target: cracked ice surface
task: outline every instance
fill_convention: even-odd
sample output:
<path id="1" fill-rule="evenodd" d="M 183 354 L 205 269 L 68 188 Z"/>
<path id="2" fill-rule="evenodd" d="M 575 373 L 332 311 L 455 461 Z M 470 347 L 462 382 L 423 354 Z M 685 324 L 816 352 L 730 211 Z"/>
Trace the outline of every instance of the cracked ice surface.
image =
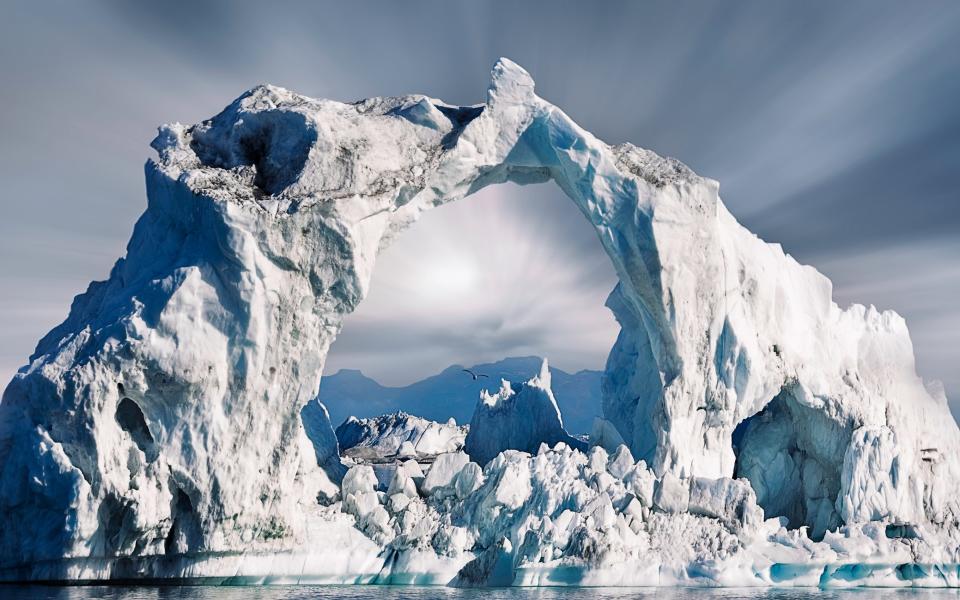
<path id="1" fill-rule="evenodd" d="M 153 144 L 159 156 L 146 165 L 148 206 L 111 275 L 76 298 L 66 321 L 47 334 L 4 393 L 0 411 L 0 566 L 4 578 L 104 578 L 112 576 L 223 576 L 484 583 L 813 583 L 956 584 L 959 433 L 940 391 L 917 378 L 907 326 L 895 313 L 832 303 L 830 281 L 739 226 L 718 196 L 719 186 L 676 161 L 630 145 L 608 146 L 535 94 L 532 77 L 508 60 L 496 64 L 485 104 L 461 108 L 419 95 L 348 103 L 311 99 L 271 85 L 252 89 L 208 122 L 163 126 Z M 607 301 L 622 329 L 608 359 L 603 388 L 603 444 L 617 456 L 609 468 L 596 447 L 587 454 L 562 446 L 533 455 L 507 450 L 482 466 L 452 453 L 419 476 L 410 464 L 384 492 L 366 476 L 348 474 L 352 493 L 337 492 L 342 474 L 326 414 L 310 405 L 341 321 L 366 295 L 377 252 L 425 210 L 508 179 L 519 184 L 554 180 L 593 225 L 621 280 Z M 325 434 L 309 439 L 304 424 Z M 620 452 L 612 427 L 628 447 Z"/>

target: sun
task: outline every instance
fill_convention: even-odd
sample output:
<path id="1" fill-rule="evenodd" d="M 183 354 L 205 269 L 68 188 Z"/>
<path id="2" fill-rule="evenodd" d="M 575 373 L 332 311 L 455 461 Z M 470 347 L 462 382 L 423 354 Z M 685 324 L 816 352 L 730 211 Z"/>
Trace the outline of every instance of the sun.
<path id="1" fill-rule="evenodd" d="M 421 264 L 418 280 L 418 290 L 425 299 L 440 301 L 447 301 L 469 295 L 473 292 L 477 291 L 479 282 L 479 270 L 476 262 L 466 255 L 447 255 L 434 258 Z"/>

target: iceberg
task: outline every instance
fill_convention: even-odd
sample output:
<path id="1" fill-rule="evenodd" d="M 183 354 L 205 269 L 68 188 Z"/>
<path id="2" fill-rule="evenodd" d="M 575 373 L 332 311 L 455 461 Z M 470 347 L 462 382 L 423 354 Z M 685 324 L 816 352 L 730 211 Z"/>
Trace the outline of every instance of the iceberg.
<path id="1" fill-rule="evenodd" d="M 516 384 L 503 380 L 499 391 L 493 394 L 482 391 L 469 427 L 465 442 L 465 451 L 476 463 L 485 464 L 501 452 L 509 449 L 530 452 L 535 452 L 542 442 L 552 446 L 559 442 L 563 442 L 573 447 L 583 447 L 582 443 L 569 435 L 563 427 L 562 418 L 551 388 L 551 377 L 548 361 L 544 358 L 539 374 L 524 383 Z"/>
<path id="2" fill-rule="evenodd" d="M 742 227 L 722 203 L 717 182 L 698 176 L 682 163 L 629 144 L 607 145 L 535 93 L 533 78 L 504 58 L 495 65 L 485 103 L 460 107 L 420 95 L 345 103 L 312 99 L 272 85 L 257 86 L 202 124 L 161 126 L 145 169 L 148 205 L 111 275 L 75 298 L 66 320 L 47 334 L 5 390 L 0 405 L 0 580 L 91 581 L 145 577 L 255 583 L 420 583 L 466 585 L 818 585 L 953 586 L 960 584 L 960 433 L 941 391 L 917 377 L 907 324 L 893 312 L 833 303 L 830 281 Z M 327 415 L 315 401 L 329 346 L 369 288 L 377 253 L 425 211 L 505 180 L 521 184 L 554 181 L 592 224 L 620 279 L 606 302 L 622 327 L 603 375 L 601 439 L 586 453 L 563 441 L 520 450 L 491 432 L 476 437 L 481 458 L 445 451 L 429 466 L 408 457 L 382 482 L 370 465 L 356 464 L 344 473 Z M 524 384 L 533 404 L 549 414 L 546 389 Z M 502 389 L 493 406 L 514 397 Z"/>
<path id="3" fill-rule="evenodd" d="M 445 423 L 439 423 L 401 412 L 361 420 L 351 416 L 336 428 L 336 436 L 340 446 L 349 456 L 362 457 L 388 457 L 393 456 L 416 457 L 427 457 L 460 450 L 464 447 L 468 426 L 458 426 L 452 418 Z"/>
<path id="4" fill-rule="evenodd" d="M 616 452 L 619 447 L 625 443 L 623 438 L 617 428 L 610 421 L 598 417 L 594 419 L 589 438 L 590 447 L 597 446 L 603 447 L 608 452 Z"/>

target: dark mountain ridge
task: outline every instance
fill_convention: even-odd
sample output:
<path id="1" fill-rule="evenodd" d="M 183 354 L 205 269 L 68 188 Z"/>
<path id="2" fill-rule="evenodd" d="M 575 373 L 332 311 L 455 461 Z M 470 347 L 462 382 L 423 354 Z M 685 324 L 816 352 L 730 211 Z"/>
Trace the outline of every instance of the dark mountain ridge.
<path id="1" fill-rule="evenodd" d="M 395 387 L 384 386 L 358 370 L 343 369 L 322 379 L 319 398 L 327 406 L 333 425 L 340 424 L 350 416 L 371 417 L 400 410 L 435 421 L 443 422 L 452 417 L 460 424 L 469 423 L 481 390 L 496 391 L 500 386 L 501 379 L 517 382 L 524 382 L 539 372 L 542 358 L 533 356 L 507 358 L 491 363 L 484 363 L 467 367 L 455 364 L 434 375 L 405 386 Z M 583 370 L 571 374 L 551 366 L 553 391 L 562 415 L 566 429 L 572 433 L 584 433 L 589 431 L 594 417 L 601 415 L 600 392 L 601 371 Z M 489 376 L 474 381 L 464 368 Z"/>

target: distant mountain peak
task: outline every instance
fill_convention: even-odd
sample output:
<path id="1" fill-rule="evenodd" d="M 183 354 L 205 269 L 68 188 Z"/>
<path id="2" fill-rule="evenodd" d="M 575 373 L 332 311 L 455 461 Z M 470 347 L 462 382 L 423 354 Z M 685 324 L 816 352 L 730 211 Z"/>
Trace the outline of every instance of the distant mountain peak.
<path id="1" fill-rule="evenodd" d="M 342 369 L 321 379 L 319 398 L 329 409 L 333 423 L 341 423 L 349 417 L 368 418 L 400 411 L 439 422 L 452 418 L 459 422 L 469 422 L 482 390 L 495 393 L 503 379 L 520 383 L 540 373 L 543 358 L 538 355 L 508 357 L 494 361 L 476 363 L 468 367 L 460 363 L 453 364 L 432 375 L 406 385 L 386 387 L 358 369 Z M 553 389 L 564 420 L 571 432 L 589 432 L 593 417 L 601 414 L 600 371 L 584 369 L 572 374 L 551 366 L 554 378 Z M 474 381 L 464 368 L 488 376 Z"/>

